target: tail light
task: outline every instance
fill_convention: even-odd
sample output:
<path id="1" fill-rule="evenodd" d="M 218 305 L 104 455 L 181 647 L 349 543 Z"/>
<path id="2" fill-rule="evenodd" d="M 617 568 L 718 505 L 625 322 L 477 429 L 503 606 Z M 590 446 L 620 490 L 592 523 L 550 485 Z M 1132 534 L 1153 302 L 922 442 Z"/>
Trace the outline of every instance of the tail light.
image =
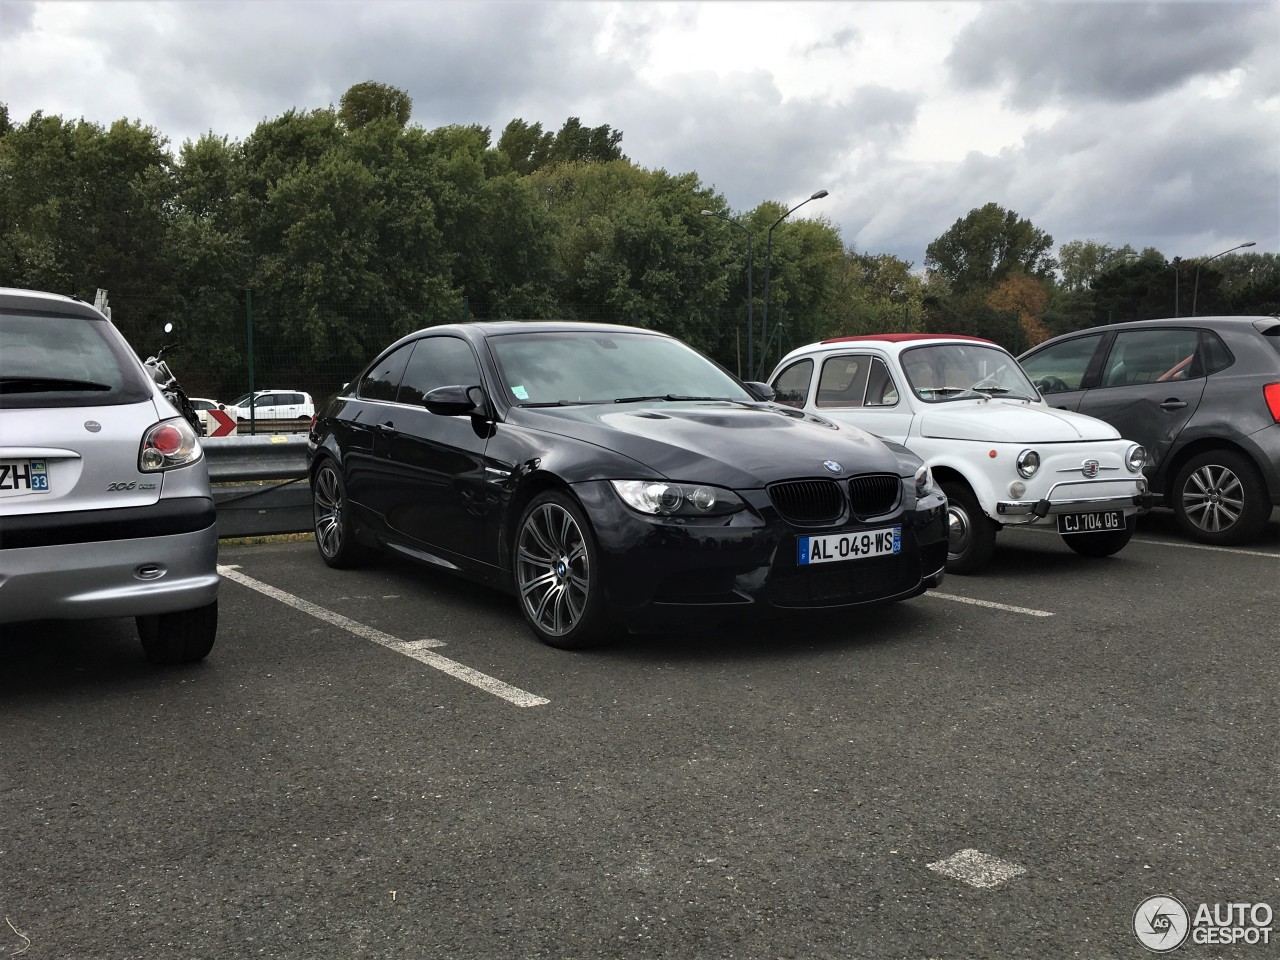
<path id="1" fill-rule="evenodd" d="M 1280 423 L 1280 383 L 1271 383 L 1264 386 L 1264 396 L 1270 412 L 1274 420 Z"/>
<path id="2" fill-rule="evenodd" d="M 139 469 L 143 472 L 157 472 L 195 462 L 202 456 L 202 449 L 195 431 L 182 417 L 154 423 L 144 434 L 139 455 Z"/>

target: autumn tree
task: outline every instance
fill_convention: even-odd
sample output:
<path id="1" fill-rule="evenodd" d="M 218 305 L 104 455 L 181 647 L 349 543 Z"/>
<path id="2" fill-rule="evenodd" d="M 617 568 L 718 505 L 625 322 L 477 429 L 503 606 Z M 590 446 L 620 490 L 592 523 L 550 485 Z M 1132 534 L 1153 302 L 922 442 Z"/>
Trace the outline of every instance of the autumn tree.
<path id="1" fill-rule="evenodd" d="M 1029 348 L 1048 338 L 1049 334 L 1043 322 L 1043 315 L 1047 302 L 1044 282 L 1021 272 L 1011 272 L 987 295 L 986 302 L 993 309 L 1015 314 L 1021 329 L 1022 339 L 1018 346 L 1020 350 Z"/>

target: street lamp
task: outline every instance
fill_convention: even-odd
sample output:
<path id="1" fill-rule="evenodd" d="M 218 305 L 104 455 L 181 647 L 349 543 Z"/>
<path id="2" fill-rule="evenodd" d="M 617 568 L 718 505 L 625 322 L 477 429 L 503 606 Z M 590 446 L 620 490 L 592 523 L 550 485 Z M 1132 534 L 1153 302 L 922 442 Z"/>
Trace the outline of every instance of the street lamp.
<path id="1" fill-rule="evenodd" d="M 767 236 L 767 245 L 764 292 L 763 297 L 762 346 L 761 369 L 768 349 L 766 343 L 768 328 L 767 324 L 770 290 L 771 254 L 772 234 L 773 230 L 794 211 L 808 202 L 828 196 L 828 191 L 823 189 L 814 193 L 810 197 L 788 210 L 773 223 L 769 228 Z M 762 369 L 756 373 L 757 380 L 762 374 Z"/>
<path id="2" fill-rule="evenodd" d="M 752 232 L 740 222 L 720 213 L 707 209 L 703 209 L 701 215 L 715 217 L 731 224 L 743 231 L 747 239 L 747 311 L 748 333 L 748 374 L 754 367 L 754 336 L 753 313 L 753 279 Z"/>
<path id="3" fill-rule="evenodd" d="M 1196 313 L 1198 296 L 1198 280 L 1201 266 L 1213 260 L 1226 254 L 1242 248 L 1251 247 L 1256 243 L 1252 241 L 1248 241 L 1214 255 L 1204 260 L 1197 263 L 1195 278 L 1195 283 L 1193 289 L 1193 304 L 1191 316 L 1196 317 Z"/>

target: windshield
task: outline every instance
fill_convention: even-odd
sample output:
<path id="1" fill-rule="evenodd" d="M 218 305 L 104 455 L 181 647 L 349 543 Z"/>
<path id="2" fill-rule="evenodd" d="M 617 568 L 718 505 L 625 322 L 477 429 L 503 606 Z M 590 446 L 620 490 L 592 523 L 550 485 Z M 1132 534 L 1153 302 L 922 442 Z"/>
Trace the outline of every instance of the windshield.
<path id="1" fill-rule="evenodd" d="M 720 399 L 751 403 L 758 402 L 727 372 L 687 345 L 667 337 L 640 333 L 585 330 L 506 334 L 489 338 L 489 344 L 503 380 L 503 388 L 511 402 L 523 406 L 689 399 Z"/>
<path id="2" fill-rule="evenodd" d="M 1037 400 L 1040 396 L 1015 359 L 1007 352 L 997 346 L 965 342 L 921 346 L 903 352 L 901 362 L 904 373 L 915 395 L 926 402 L 942 402 L 980 397 L 1003 397 L 1026 400 Z"/>

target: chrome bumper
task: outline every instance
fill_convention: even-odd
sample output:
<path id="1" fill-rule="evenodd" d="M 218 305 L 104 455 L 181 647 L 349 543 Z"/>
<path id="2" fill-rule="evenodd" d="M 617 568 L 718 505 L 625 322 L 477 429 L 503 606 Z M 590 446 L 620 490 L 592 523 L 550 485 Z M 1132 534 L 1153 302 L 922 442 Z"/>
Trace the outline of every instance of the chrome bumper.
<path id="1" fill-rule="evenodd" d="M 1127 515 L 1135 513 L 1144 513 L 1154 505 L 1154 496 L 1146 492 L 1122 496 L 1082 497 L 1054 500 L 1045 499 L 1037 501 L 1000 501 L 996 503 L 997 514 L 1006 525 L 1028 524 L 1037 522 L 1049 516 L 1086 512 L 1113 510 L 1121 510 Z M 1012 521 L 1003 521 L 1004 517 L 1020 517 L 1024 519 Z"/>

